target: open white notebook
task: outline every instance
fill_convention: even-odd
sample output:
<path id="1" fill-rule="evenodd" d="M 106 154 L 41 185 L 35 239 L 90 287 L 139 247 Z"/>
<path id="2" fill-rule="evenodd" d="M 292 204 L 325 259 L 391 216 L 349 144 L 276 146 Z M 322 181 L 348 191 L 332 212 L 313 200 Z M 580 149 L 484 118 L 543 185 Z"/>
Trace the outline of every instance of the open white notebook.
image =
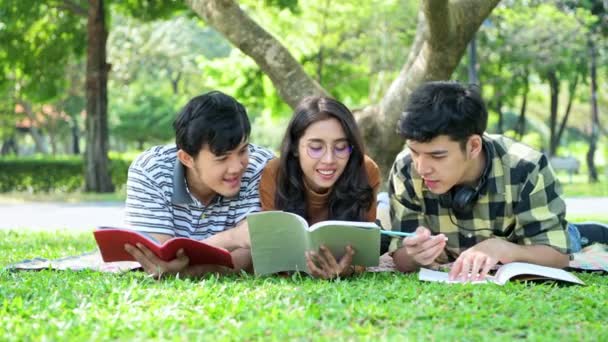
<path id="1" fill-rule="evenodd" d="M 502 265 L 493 276 L 488 276 L 483 280 L 468 282 L 473 284 L 494 283 L 499 285 L 503 285 L 510 280 L 514 278 L 524 280 L 553 280 L 576 284 L 584 285 L 584 282 L 573 274 L 561 269 L 520 262 L 515 262 Z M 424 268 L 421 268 L 419 272 L 419 280 L 425 281 L 449 283 L 462 283 L 465 281 L 459 280 L 450 280 L 447 272 L 436 271 Z"/>

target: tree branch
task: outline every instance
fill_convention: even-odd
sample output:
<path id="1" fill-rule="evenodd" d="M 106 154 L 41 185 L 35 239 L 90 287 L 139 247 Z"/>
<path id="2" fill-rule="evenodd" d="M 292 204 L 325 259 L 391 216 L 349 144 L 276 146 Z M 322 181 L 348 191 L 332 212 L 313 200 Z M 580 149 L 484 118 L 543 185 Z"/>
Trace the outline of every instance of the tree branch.
<path id="1" fill-rule="evenodd" d="M 234 45 L 254 60 L 266 75 L 270 78 L 277 89 L 281 98 L 293 108 L 297 105 L 302 98 L 309 95 L 327 95 L 326 91 L 306 73 L 300 64 L 280 42 L 256 23 L 232 0 L 185 0 L 188 5 L 211 26 L 223 35 Z"/>
<path id="2" fill-rule="evenodd" d="M 450 32 L 453 25 L 452 24 L 450 14 L 450 8 L 448 0 L 423 0 L 421 8 L 427 23 L 429 34 L 428 41 L 437 44 L 433 47 L 445 46 L 449 40 L 450 36 Z"/>
<path id="3" fill-rule="evenodd" d="M 62 10 L 66 10 L 71 12 L 76 15 L 84 17 L 88 17 L 88 9 L 80 4 L 77 3 L 71 0 L 63 0 L 59 3 L 57 3 L 55 7 Z"/>
<path id="4" fill-rule="evenodd" d="M 389 87 L 378 108 L 370 107 L 360 113 L 357 120 L 369 122 L 371 116 L 377 127 L 372 128 L 374 136 L 374 145 L 379 145 L 376 149 L 382 156 L 387 154 L 393 157 L 402 147 L 402 141 L 395 133 L 395 128 L 398 120 L 412 91 L 423 82 L 449 79 L 453 71 L 457 66 L 470 40 L 481 24 L 500 0 L 458 0 L 454 1 L 440 0 L 423 0 L 418 18 L 418 24 L 415 39 L 406 62 L 397 77 Z M 385 168 L 390 167 L 390 162 L 380 160 L 380 164 Z M 377 153 L 373 158 L 380 158 Z"/>

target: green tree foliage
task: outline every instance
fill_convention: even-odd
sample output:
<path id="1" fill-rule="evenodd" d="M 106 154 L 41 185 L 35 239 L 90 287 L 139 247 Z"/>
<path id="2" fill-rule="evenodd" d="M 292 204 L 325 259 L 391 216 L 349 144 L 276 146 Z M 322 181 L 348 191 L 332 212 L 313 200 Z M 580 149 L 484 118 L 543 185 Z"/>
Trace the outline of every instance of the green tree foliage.
<path id="1" fill-rule="evenodd" d="M 353 108 L 359 108 L 370 102 L 378 101 L 398 73 L 415 34 L 417 2 L 403 0 L 354 2 L 315 0 L 304 3 L 268 1 L 262 2 L 245 0 L 238 3 L 253 17 L 283 43 L 290 47 L 290 51 L 307 72 L 331 94 Z M 236 49 L 226 58 L 200 60 L 203 76 L 210 87 L 224 90 L 234 95 L 245 104 L 254 120 L 256 127 L 265 131 L 257 135 L 254 129 L 252 138 L 276 148 L 283 132 L 272 127 L 285 127 L 285 119 L 290 117 L 292 110 L 283 100 L 269 78 L 252 59 Z M 226 72 L 226 70 L 237 70 L 237 72 Z"/>
<path id="2" fill-rule="evenodd" d="M 158 83 L 166 83 L 170 85 L 175 93 L 197 94 L 200 90 L 202 74 L 198 64 L 200 60 L 210 59 L 228 56 L 231 49 L 227 42 L 213 30 L 205 26 L 198 20 L 182 15 L 169 19 L 145 22 L 135 18 L 115 16 L 114 26 L 108 42 L 109 58 L 112 65 L 111 79 L 121 84 L 126 84 L 137 81 L 139 77 L 147 77 L 147 82 L 156 78 Z"/>
<path id="3" fill-rule="evenodd" d="M 112 136 L 125 142 L 134 142 L 139 150 L 144 150 L 146 143 L 167 143 L 173 138 L 172 123 L 179 108 L 184 102 L 183 98 L 171 92 L 170 86 L 160 87 L 158 81 L 154 81 L 151 76 L 125 86 L 114 87 L 111 91 L 113 103 L 110 109 Z"/>
<path id="4" fill-rule="evenodd" d="M 112 12 L 117 12 L 146 21 L 169 18 L 186 10 L 186 8 L 183 1 L 177 0 L 123 0 L 115 1 L 117 0 L 110 2 Z"/>
<path id="5" fill-rule="evenodd" d="M 7 83 L 16 89 L 15 96 L 25 98 L 38 103 L 57 97 L 66 87 L 63 67 L 71 57 L 84 54 L 85 44 L 85 31 L 86 19 L 82 18 L 60 8 L 57 3 L 52 1 L 44 2 L 29 0 L 0 0 L 0 40 L 4 49 L 0 56 L 0 61 L 6 72 L 0 78 L 0 86 L 7 87 Z"/>
<path id="6" fill-rule="evenodd" d="M 409 53 L 408 46 L 412 43 L 416 29 L 415 25 L 418 6 L 417 2 L 403 0 L 354 2 L 323 0 L 314 0 L 299 4 L 295 11 L 292 6 L 267 6 L 251 1 L 238 2 L 266 29 L 273 33 L 281 42 L 290 47 L 290 51 L 312 77 L 331 94 L 353 107 L 358 107 L 379 99 L 399 71 L 404 58 Z M 261 77 L 254 72 L 250 72 L 250 81 L 260 81 Z"/>
<path id="7" fill-rule="evenodd" d="M 198 95 L 208 89 L 215 88 L 216 82 L 211 80 L 216 76 L 202 72 L 200 64 L 210 60 L 227 57 L 232 50 L 225 40 L 213 30 L 203 25 L 200 21 L 182 14 L 173 18 L 144 22 L 138 19 L 119 15 L 114 15 L 114 26 L 108 41 L 109 60 L 112 65 L 111 81 L 109 86 L 111 99 L 109 106 L 111 134 L 117 138 L 114 144 L 121 145 L 135 143 L 135 148 L 142 149 L 151 144 L 165 143 L 171 140 L 173 134 L 172 125 L 176 112 L 192 97 Z M 219 69 L 219 77 L 224 74 L 227 69 Z M 116 146 L 121 150 L 129 146 Z"/>
<path id="8" fill-rule="evenodd" d="M 38 151 L 48 151 L 43 142 L 40 129 L 47 134 L 59 133 L 63 126 L 62 120 L 56 120 L 58 116 L 51 116 L 42 111 L 42 104 L 53 104 L 61 101 L 70 86 L 70 81 L 66 76 L 66 65 L 71 65 L 76 58 L 84 53 L 86 40 L 85 35 L 86 19 L 62 8 L 58 2 L 49 2 L 5 0 L 0 0 L 0 41 L 3 48 L 0 52 L 0 67 L 3 71 L 0 76 L 0 88 L 6 96 L 0 98 L 2 129 L 0 129 L 0 140 L 16 141 L 15 124 L 26 117 L 37 126 L 31 126 L 30 131 L 35 140 Z M 25 113 L 19 114 L 14 111 L 17 104 L 27 109 Z M 42 118 L 38 117 L 34 113 L 42 113 Z M 52 146 L 56 140 L 51 137 Z"/>
<path id="9" fill-rule="evenodd" d="M 512 130 L 519 133 L 513 135 L 521 137 L 524 121 L 532 128 L 530 120 L 525 118 L 526 106 L 532 96 L 531 88 L 539 89 L 540 82 L 546 83 L 548 91 L 541 96 L 546 99 L 547 106 L 542 112 L 541 118 L 546 122 L 548 135 L 541 140 L 545 142 L 542 147 L 554 154 L 567 124 L 573 102 L 580 96 L 577 86 L 584 81 L 588 71 L 587 37 L 589 24 L 598 19 L 585 9 L 565 10 L 554 4 L 524 1 L 509 1 L 497 8 L 487 20 L 478 34 L 478 48 L 479 70 L 483 91 L 490 109 L 497 117 L 495 130 L 500 132 Z M 503 117 L 503 111 L 519 112 L 520 119 L 513 121 Z M 466 63 L 462 63 L 457 74 L 462 78 Z M 576 120 L 580 123 L 580 113 L 575 113 Z"/>

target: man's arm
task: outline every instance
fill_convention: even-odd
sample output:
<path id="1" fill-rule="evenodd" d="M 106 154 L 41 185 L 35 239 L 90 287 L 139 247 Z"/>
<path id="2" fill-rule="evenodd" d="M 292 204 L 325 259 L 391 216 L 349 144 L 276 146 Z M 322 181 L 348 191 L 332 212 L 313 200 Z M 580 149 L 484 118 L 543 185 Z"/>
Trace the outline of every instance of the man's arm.
<path id="1" fill-rule="evenodd" d="M 408 166 L 412 166 L 410 156 L 403 157 L 399 155 L 392 168 L 389 178 L 389 192 L 391 223 L 392 229 L 397 231 L 412 232 L 416 231 L 416 236 L 404 239 L 399 247 L 392 255 L 396 268 L 403 272 L 411 272 L 416 270 L 421 266 L 427 266 L 433 263 L 442 252 L 446 244 L 444 235 L 432 237 L 429 229 L 425 228 L 424 215 L 422 204 L 421 195 L 416 193 L 412 178 Z"/>
<path id="2" fill-rule="evenodd" d="M 510 241 L 494 238 L 483 241 L 462 253 L 455 262 L 450 273 L 451 278 L 470 276 L 474 279 L 484 277 L 490 269 L 497 263 L 526 262 L 552 267 L 563 268 L 568 265 L 568 254 L 570 250 L 570 242 L 567 230 L 567 223 L 564 218 L 565 214 L 565 203 L 560 196 L 561 190 L 544 154 L 521 186 L 514 209 L 516 225 L 514 236 Z"/>
<path id="3" fill-rule="evenodd" d="M 270 163 L 278 163 L 271 160 L 275 157 L 271 152 L 261 148 L 255 155 L 250 155 L 250 159 L 262 160 L 251 174 L 244 190 L 239 195 L 239 206 L 243 211 L 238 213 L 237 223 L 235 227 L 213 235 L 213 236 L 204 240 L 204 242 L 232 251 L 239 249 L 250 249 L 250 243 L 249 232 L 246 218 L 249 214 L 260 211 L 262 207 L 260 195 L 262 189 L 268 187 L 268 182 L 273 182 L 269 177 L 269 169 Z"/>
<path id="4" fill-rule="evenodd" d="M 218 233 L 202 241 L 203 242 L 232 251 L 239 249 L 250 249 L 250 242 L 248 226 L 246 219 L 243 219 L 233 228 Z"/>
<path id="5" fill-rule="evenodd" d="M 552 267 L 561 268 L 568 266 L 569 258 L 567 254 L 562 253 L 551 247 L 546 245 L 521 245 L 497 238 L 485 240 L 463 252 L 454 263 L 450 272 L 450 279 L 473 280 L 483 279 L 494 266 L 499 262 L 503 264 L 514 262 L 525 262 Z"/>
<path id="6" fill-rule="evenodd" d="M 505 244 L 509 244 L 512 250 L 506 254 L 512 257 L 505 259 L 505 262 L 501 261 L 502 263 L 515 262 L 524 262 L 548 266 L 558 268 L 564 268 L 568 266 L 569 260 L 569 255 L 560 252 L 549 246 L 543 245 L 536 245 L 524 246 L 511 243 L 503 240 Z"/>

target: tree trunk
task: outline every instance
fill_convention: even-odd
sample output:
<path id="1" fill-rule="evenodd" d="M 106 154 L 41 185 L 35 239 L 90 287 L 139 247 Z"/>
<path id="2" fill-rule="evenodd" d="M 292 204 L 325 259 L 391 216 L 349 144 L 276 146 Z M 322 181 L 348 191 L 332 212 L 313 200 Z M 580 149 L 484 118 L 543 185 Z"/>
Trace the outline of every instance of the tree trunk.
<path id="1" fill-rule="evenodd" d="M 468 82 L 471 84 L 479 84 L 477 65 L 477 57 L 476 40 L 476 36 L 474 34 L 469 44 L 468 75 Z"/>
<path id="2" fill-rule="evenodd" d="M 98 192 L 113 192 L 114 188 L 109 171 L 108 148 L 107 97 L 107 82 L 109 66 L 106 62 L 106 49 L 107 31 L 105 25 L 104 0 L 89 0 L 87 31 L 88 38 L 86 78 L 86 125 L 87 129 L 86 136 L 87 143 L 85 164 L 86 166 L 85 191 Z"/>
<path id="3" fill-rule="evenodd" d="M 550 116 L 549 125 L 550 129 L 549 150 L 549 156 L 553 156 L 556 154 L 559 143 L 556 136 L 557 122 L 557 115 L 558 103 L 560 88 L 559 90 L 560 85 L 555 70 L 551 70 L 553 71 L 548 72 L 547 77 L 549 83 L 550 89 Z"/>
<path id="4" fill-rule="evenodd" d="M 26 115 L 31 123 L 29 130 L 30 135 L 31 135 L 35 145 L 35 152 L 43 154 L 48 154 L 48 149 L 43 136 L 40 131 L 36 125 L 38 121 L 30 103 L 27 101 L 17 101 L 23 108 Z"/>
<path id="5" fill-rule="evenodd" d="M 573 81 L 569 83 L 569 96 L 565 112 L 561 123 L 558 131 L 556 137 L 557 142 L 561 141 L 562 136 L 568 121 L 572 106 L 573 101 L 577 87 L 579 76 L 577 72 Z"/>
<path id="6" fill-rule="evenodd" d="M 79 145 L 80 135 L 78 126 L 78 122 L 75 116 L 71 116 L 71 124 L 72 146 L 72 153 L 76 155 L 80 155 L 80 143 Z"/>
<path id="7" fill-rule="evenodd" d="M 528 73 L 526 73 L 525 78 L 524 88 L 522 96 L 522 103 L 520 108 L 520 112 L 516 128 L 516 132 L 520 140 L 522 139 L 525 134 L 526 126 L 526 117 L 525 117 L 527 109 L 527 102 L 529 90 L 529 82 Z"/>
<path id="8" fill-rule="evenodd" d="M 380 166 L 382 171 L 386 175 L 397 153 L 403 148 L 404 140 L 396 134 L 396 125 L 411 92 L 423 82 L 448 79 L 458 64 L 469 42 L 481 24 L 500 0 L 463 0 L 459 1 L 437 0 L 422 0 L 416 36 L 409 55 L 398 76 L 393 82 L 379 104 L 373 104 L 356 113 L 369 153 Z M 187 0 L 188 5 L 211 26 L 219 32 L 238 48 L 253 59 L 274 84 L 283 100 L 293 108 L 305 96 L 313 94 L 328 94 L 316 81 L 304 72 L 303 68 L 291 55 L 285 47 L 244 13 L 233 0 Z"/>
<path id="9" fill-rule="evenodd" d="M 14 135 L 11 135 L 3 141 L 2 146 L 0 149 L 0 155 L 7 155 L 10 153 L 11 149 L 15 155 L 18 155 L 18 150 L 15 137 Z"/>
<path id="10" fill-rule="evenodd" d="M 589 143 L 589 148 L 586 157 L 589 173 L 589 183 L 595 183 L 599 180 L 597 171 L 594 162 L 594 156 L 597 146 L 600 125 L 599 120 L 597 98 L 597 73 L 596 50 L 594 41 L 592 39 L 588 39 L 590 58 L 591 97 L 591 129 Z"/>
<path id="11" fill-rule="evenodd" d="M 320 85 L 307 75 L 302 67 L 282 44 L 256 23 L 232 0 L 186 0 L 189 6 L 211 26 L 219 32 L 244 53 L 250 56 L 275 85 L 282 99 L 293 108 L 297 105 L 302 98 L 309 95 L 328 94 Z"/>
<path id="12" fill-rule="evenodd" d="M 316 80 L 319 84 L 323 84 L 323 77 L 325 57 L 325 48 L 324 41 L 327 34 L 327 17 L 330 10 L 331 4 L 330 0 L 326 0 L 322 10 L 322 21 L 321 36 L 319 39 L 319 49 L 317 55 L 317 59 Z"/>
<path id="13" fill-rule="evenodd" d="M 503 134 L 504 130 L 504 116 L 502 110 L 502 96 L 501 96 L 496 99 L 496 101 L 495 110 L 498 116 L 498 120 L 497 131 L 499 134 Z"/>
<path id="14" fill-rule="evenodd" d="M 171 68 L 167 68 L 167 75 L 169 75 L 169 79 L 171 83 L 173 94 L 176 95 L 179 93 L 179 84 L 181 80 L 182 74 L 182 72 L 180 71 L 174 73 L 172 69 Z"/>

